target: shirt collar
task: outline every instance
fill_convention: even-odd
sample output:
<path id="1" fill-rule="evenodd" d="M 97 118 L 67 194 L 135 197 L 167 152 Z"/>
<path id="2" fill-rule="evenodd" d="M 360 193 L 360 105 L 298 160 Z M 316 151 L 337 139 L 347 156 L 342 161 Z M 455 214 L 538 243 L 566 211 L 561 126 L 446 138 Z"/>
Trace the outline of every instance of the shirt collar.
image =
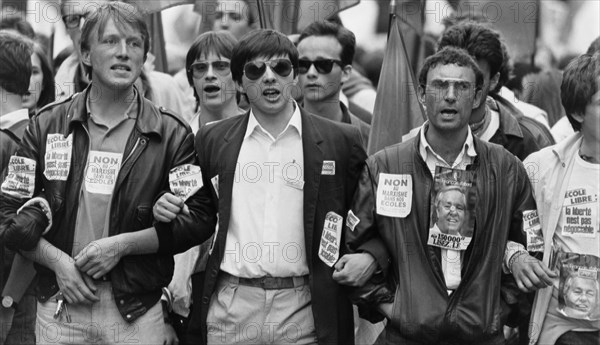
<path id="1" fill-rule="evenodd" d="M 130 102 L 129 107 L 128 107 L 123 115 L 123 119 L 136 119 L 137 117 L 137 112 L 132 112 L 132 110 L 136 104 L 138 99 L 138 93 L 137 88 L 133 87 L 133 95 L 132 99 L 134 100 Z M 86 112 L 89 118 L 94 116 L 91 112 L 90 99 L 90 92 L 88 92 L 87 95 L 85 103 L 86 108 Z"/>
<path id="2" fill-rule="evenodd" d="M 423 159 L 427 162 L 427 156 L 429 151 L 437 155 L 433 149 L 429 144 L 426 139 L 425 134 L 429 126 L 429 121 L 426 121 L 422 126 L 420 132 L 420 136 L 419 151 Z M 461 152 L 466 152 L 469 157 L 473 157 L 477 156 L 477 152 L 475 151 L 473 137 L 470 127 L 467 126 L 468 131 L 467 136 L 462 148 Z"/>
<path id="3" fill-rule="evenodd" d="M 29 114 L 28 109 L 24 108 L 11 112 L 0 117 L 0 129 L 8 129 L 18 123 L 29 119 Z"/>
<path id="4" fill-rule="evenodd" d="M 294 107 L 294 111 L 287 125 L 281 133 L 280 136 L 287 131 L 291 127 L 295 128 L 300 136 L 302 136 L 302 125 L 301 116 L 298 104 L 293 100 Z M 251 108 L 248 123 L 244 138 L 245 139 L 252 135 L 257 128 L 264 133 L 271 137 L 271 135 L 259 124 Z M 277 138 L 273 138 L 274 140 Z"/>

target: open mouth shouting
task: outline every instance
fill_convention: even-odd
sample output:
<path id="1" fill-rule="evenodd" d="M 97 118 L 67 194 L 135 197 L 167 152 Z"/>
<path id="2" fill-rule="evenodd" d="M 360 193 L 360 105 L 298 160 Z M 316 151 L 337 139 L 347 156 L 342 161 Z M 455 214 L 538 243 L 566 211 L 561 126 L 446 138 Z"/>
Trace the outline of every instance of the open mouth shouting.
<path id="1" fill-rule="evenodd" d="M 274 101 L 278 100 L 279 96 L 281 95 L 281 91 L 275 88 L 267 88 L 263 90 L 262 94 L 266 99 L 270 101 Z"/>

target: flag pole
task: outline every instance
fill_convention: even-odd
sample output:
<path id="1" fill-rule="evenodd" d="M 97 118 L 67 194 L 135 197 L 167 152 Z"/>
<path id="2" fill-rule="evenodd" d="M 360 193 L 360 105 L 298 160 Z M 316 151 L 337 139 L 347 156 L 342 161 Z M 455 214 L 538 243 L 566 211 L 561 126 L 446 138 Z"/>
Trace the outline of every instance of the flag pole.
<path id="1" fill-rule="evenodd" d="M 541 23 L 540 18 L 541 8 L 540 10 L 541 5 L 540 1 L 536 0 L 536 21 L 534 38 L 533 43 L 533 49 L 530 61 L 531 68 L 535 66 L 535 57 L 537 53 L 537 41 L 539 37 L 540 23 Z"/>
<path id="2" fill-rule="evenodd" d="M 389 11 L 389 18 L 387 36 L 388 41 L 391 30 L 396 11 L 396 0 L 390 0 Z"/>
<path id="3" fill-rule="evenodd" d="M 266 16 L 264 12 L 264 5 L 263 0 L 257 0 L 257 4 L 258 12 L 260 27 L 261 29 L 265 29 L 267 28 L 266 21 Z"/>

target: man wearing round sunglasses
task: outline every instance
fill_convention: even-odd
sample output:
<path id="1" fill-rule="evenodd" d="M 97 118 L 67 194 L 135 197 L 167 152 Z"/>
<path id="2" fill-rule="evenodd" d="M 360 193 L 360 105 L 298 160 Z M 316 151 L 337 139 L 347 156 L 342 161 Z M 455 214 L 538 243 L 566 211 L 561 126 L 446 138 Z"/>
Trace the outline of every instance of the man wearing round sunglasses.
<path id="1" fill-rule="evenodd" d="M 207 264 L 201 299 L 192 311 L 190 325 L 198 325 L 188 339 L 191 343 L 225 344 L 354 344 L 352 307 L 342 289 L 331 277 L 343 242 L 341 228 L 361 168 L 366 157 L 358 130 L 352 126 L 336 123 L 311 114 L 299 107 L 293 99 L 297 78 L 298 53 L 292 42 L 285 36 L 273 30 L 256 30 L 245 36 L 234 50 L 231 60 L 232 75 L 240 91 L 248 96 L 250 109 L 245 115 L 227 119 L 202 127 L 196 138 L 196 146 L 205 186 L 198 192 L 204 199 L 207 210 L 212 204 L 219 212 L 219 225 Z M 182 209 L 165 201 L 164 195 L 155 205 L 155 212 L 167 208 L 177 215 Z M 216 230 L 199 225 L 197 229 L 203 238 Z"/>

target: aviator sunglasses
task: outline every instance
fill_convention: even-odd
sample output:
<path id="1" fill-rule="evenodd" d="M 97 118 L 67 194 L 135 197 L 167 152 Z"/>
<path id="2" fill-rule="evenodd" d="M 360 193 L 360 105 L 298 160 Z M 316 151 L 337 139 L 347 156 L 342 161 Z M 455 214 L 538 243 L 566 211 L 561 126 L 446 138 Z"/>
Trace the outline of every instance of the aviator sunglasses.
<path id="1" fill-rule="evenodd" d="M 256 80 L 263 76 L 266 71 L 266 65 L 268 64 L 272 71 L 282 77 L 286 77 L 293 71 L 293 66 L 290 60 L 284 59 L 274 59 L 267 61 L 255 61 L 249 62 L 244 65 L 244 74 L 248 79 L 252 80 Z"/>
<path id="2" fill-rule="evenodd" d="M 196 62 L 191 65 L 188 70 L 192 72 L 192 76 L 197 79 L 205 76 L 208 71 L 210 64 L 212 67 L 214 72 L 222 76 L 225 76 L 230 73 L 230 62 L 219 60 L 214 61 L 202 61 Z"/>
<path id="3" fill-rule="evenodd" d="M 321 74 L 327 74 L 331 72 L 334 64 L 336 64 L 343 68 L 342 62 L 340 60 L 330 59 L 318 59 L 313 61 L 306 59 L 300 59 L 299 62 L 298 72 L 302 74 L 306 74 L 312 65 L 314 65 L 316 70 Z"/>

